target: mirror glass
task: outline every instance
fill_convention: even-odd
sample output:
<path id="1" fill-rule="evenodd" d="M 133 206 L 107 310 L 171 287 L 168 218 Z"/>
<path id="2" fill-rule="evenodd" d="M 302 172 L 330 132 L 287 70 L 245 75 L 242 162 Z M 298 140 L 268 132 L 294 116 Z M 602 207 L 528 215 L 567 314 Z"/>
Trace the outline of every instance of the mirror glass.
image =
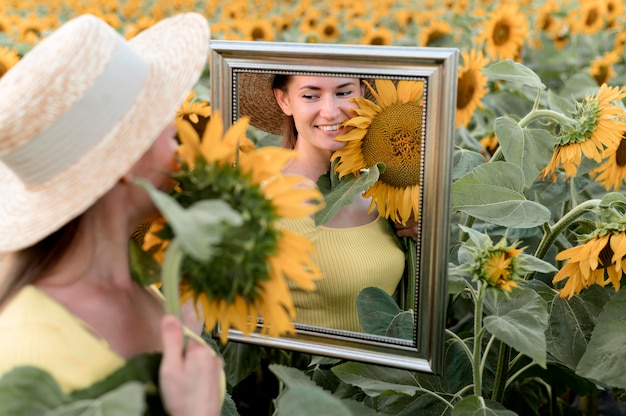
<path id="1" fill-rule="evenodd" d="M 299 313 L 296 322 L 297 335 L 273 338 L 255 334 L 246 336 L 231 330 L 228 339 L 239 341 L 427 372 L 437 373 L 442 353 L 445 323 L 445 287 L 447 267 L 450 179 L 456 93 L 457 49 L 249 42 L 233 41 L 212 41 L 211 64 L 211 80 L 212 108 L 220 110 L 227 127 L 244 115 L 252 117 L 248 136 L 260 146 L 281 146 L 286 117 L 277 102 L 272 90 L 272 82 L 276 79 L 336 80 L 340 85 L 358 84 L 359 95 L 383 107 L 377 87 L 392 85 L 400 97 L 402 88 L 409 84 L 420 88 L 420 106 L 416 121 L 421 129 L 419 142 L 411 144 L 418 156 L 409 163 L 419 182 L 417 192 L 411 195 L 419 209 L 415 242 L 396 238 L 390 220 L 377 221 L 387 241 L 369 251 L 353 240 L 351 252 L 342 257 L 347 269 L 339 276 L 324 276 L 315 294 L 292 292 Z M 345 281 L 355 282 L 368 272 L 375 277 L 370 280 L 339 288 Z M 327 226 L 329 234 L 337 230 Z"/>

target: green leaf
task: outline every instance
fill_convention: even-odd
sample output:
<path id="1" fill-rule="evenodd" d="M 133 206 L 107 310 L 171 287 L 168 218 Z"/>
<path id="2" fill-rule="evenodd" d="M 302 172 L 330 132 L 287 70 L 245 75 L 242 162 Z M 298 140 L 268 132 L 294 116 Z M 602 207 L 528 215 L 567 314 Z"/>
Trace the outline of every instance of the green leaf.
<path id="1" fill-rule="evenodd" d="M 66 403 L 70 402 L 70 398 L 63 392 L 57 382 L 50 374 L 43 370 L 35 367 L 27 366 L 21 366 L 13 369 L 0 378 L 0 414 L 5 415 L 42 415 L 48 410 L 53 409 Z"/>
<path id="2" fill-rule="evenodd" d="M 452 208 L 487 222 L 505 227 L 518 228 L 531 228 L 542 224 L 548 221 L 550 217 L 550 211 L 544 206 L 536 202 L 527 200 L 522 192 L 525 186 L 523 172 L 517 165 L 509 162 L 493 162 L 478 166 L 471 172 L 458 179 L 452 186 Z"/>
<path id="3" fill-rule="evenodd" d="M 455 180 L 474 169 L 475 167 L 485 163 L 486 161 L 484 156 L 479 153 L 465 149 L 458 149 L 454 151 L 453 158 L 453 164 L 452 179 Z"/>
<path id="4" fill-rule="evenodd" d="M 534 256 L 522 253 L 518 257 L 523 267 L 527 271 L 532 271 L 536 272 L 543 273 L 557 272 L 558 270 L 555 266 L 548 262 L 540 259 Z"/>
<path id="5" fill-rule="evenodd" d="M 234 386 L 238 384 L 257 369 L 262 359 L 265 355 L 263 348 L 255 345 L 235 342 L 228 342 L 223 348 L 222 352 L 223 358 L 226 364 L 225 369 L 226 378 L 229 385 Z"/>
<path id="6" fill-rule="evenodd" d="M 469 185 L 484 185 L 491 186 L 497 189 L 500 188 L 505 191 L 509 191 L 515 194 L 522 194 L 525 184 L 523 178 L 521 168 L 513 163 L 501 161 L 496 161 L 479 165 L 470 172 L 458 179 L 455 183 L 458 187 Z"/>
<path id="7" fill-rule="evenodd" d="M 296 368 L 275 364 L 270 364 L 269 369 L 288 387 L 286 392 L 281 393 L 277 401 L 277 407 L 278 415 L 345 415 L 376 415 L 375 411 L 357 402 L 349 400 L 342 400 L 334 396 L 317 385 L 304 373 Z"/>
<path id="8" fill-rule="evenodd" d="M 392 392 L 410 395 L 414 395 L 420 387 L 412 373 L 408 371 L 380 366 L 369 365 L 355 362 L 348 362 L 332 368 L 333 373 L 344 382 L 359 387 L 368 395 L 374 397 L 384 393 Z"/>
<path id="9" fill-rule="evenodd" d="M 140 416 L 144 414 L 146 408 L 144 395 L 145 391 L 141 382 L 130 381 L 113 390 L 108 392 L 97 398 L 88 400 L 80 400 L 57 408 L 47 413 L 46 416 L 102 416 L 133 415 Z"/>
<path id="10" fill-rule="evenodd" d="M 382 289 L 375 287 L 369 287 L 363 289 L 357 296 L 356 304 L 360 324 L 365 332 L 372 334 L 410 340 L 413 339 L 414 318 L 412 311 L 404 311 L 399 308 L 395 300 Z"/>
<path id="11" fill-rule="evenodd" d="M 562 299 L 557 295 L 553 298 L 548 328 L 546 334 L 547 348 L 551 355 L 565 364 L 570 368 L 575 369 L 580 359 L 587 348 L 588 342 L 596 323 L 596 315 L 593 308 L 589 308 L 586 302 L 580 297 L 576 296 L 568 300 Z"/>
<path id="12" fill-rule="evenodd" d="M 213 247 L 221 242 L 226 226 L 239 226 L 244 222 L 241 214 L 235 210 L 226 202 L 222 200 L 201 200 L 194 203 L 185 209 L 173 198 L 166 193 L 158 190 L 145 180 L 138 180 L 137 184 L 147 190 L 153 201 L 174 231 L 176 237 L 181 243 L 186 254 L 198 261 L 208 262 L 213 256 Z"/>
<path id="13" fill-rule="evenodd" d="M 74 399 L 92 399 L 116 388 L 129 381 L 139 381 L 145 384 L 153 386 L 155 391 L 158 378 L 158 372 L 162 356 L 161 353 L 152 353 L 150 354 L 141 354 L 129 358 L 124 366 L 120 368 L 102 380 L 84 389 L 74 391 L 71 395 Z"/>
<path id="14" fill-rule="evenodd" d="M 319 189 L 324 195 L 326 206 L 315 214 L 315 225 L 323 225 L 333 218 L 336 213 L 342 208 L 350 204 L 377 181 L 381 173 L 384 172 L 385 167 L 383 163 L 378 163 L 360 174 L 358 177 L 351 175 L 343 178 L 335 185 L 328 175 L 321 176 L 317 183 Z"/>
<path id="15" fill-rule="evenodd" d="M 221 416 L 240 416 L 236 406 L 236 404 L 232 398 L 232 396 L 227 392 L 225 392 L 225 395 L 224 400 L 222 405 Z"/>
<path id="16" fill-rule="evenodd" d="M 616 388 L 626 388 L 626 290 L 620 290 L 606 305 L 598 317 L 596 325 L 586 349 L 577 366 L 576 373 L 584 377 L 592 379 Z"/>
<path id="17" fill-rule="evenodd" d="M 497 338 L 521 353 L 529 357 L 543 368 L 546 368 L 546 340 L 545 331 L 547 327 L 549 317 L 546 302 L 533 290 L 517 290 L 509 297 L 502 296 L 495 305 L 495 315 L 485 317 L 484 322 L 485 328 Z"/>
<path id="18" fill-rule="evenodd" d="M 452 416 L 516 416 L 516 413 L 505 408 L 499 403 L 483 399 L 482 397 L 472 396 L 467 396 L 456 404 L 452 412 Z"/>
<path id="19" fill-rule="evenodd" d="M 342 400 L 321 389 L 303 385 L 299 385 L 290 388 L 277 399 L 277 416 L 290 416 L 294 415 L 309 416 L 333 416 L 374 415 L 377 413 L 372 409 L 367 407 L 360 403 L 354 402 L 350 405 L 346 404 L 347 400 Z"/>
<path id="20" fill-rule="evenodd" d="M 290 388 L 299 385 L 318 387 L 305 373 L 295 368 L 277 364 L 270 364 L 269 368 L 286 386 Z"/>
<path id="21" fill-rule="evenodd" d="M 537 177 L 540 172 L 548 163 L 552 154 L 554 146 L 554 138 L 548 131 L 541 129 L 531 129 L 521 128 L 516 121 L 508 117 L 498 117 L 495 122 L 495 132 L 506 160 L 516 165 L 522 169 L 524 176 L 524 182 L 526 188 L 530 187 Z"/>
<path id="22" fill-rule="evenodd" d="M 506 59 L 495 63 L 481 70 L 489 79 L 490 81 L 501 80 L 508 81 L 518 85 L 525 85 L 533 88 L 542 89 L 546 88 L 537 74 L 529 68 L 510 59 Z"/>

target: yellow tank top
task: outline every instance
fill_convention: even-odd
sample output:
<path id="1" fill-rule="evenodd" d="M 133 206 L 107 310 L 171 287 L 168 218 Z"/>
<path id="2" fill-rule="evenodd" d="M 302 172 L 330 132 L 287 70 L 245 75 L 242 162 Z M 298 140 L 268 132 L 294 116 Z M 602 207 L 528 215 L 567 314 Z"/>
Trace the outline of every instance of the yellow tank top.
<path id="1" fill-rule="evenodd" d="M 89 325 L 71 313 L 61 304 L 33 285 L 28 285 L 19 291 L 0 312 L 0 377 L 18 365 L 28 365 L 40 368 L 51 374 L 65 393 L 85 388 L 105 378 L 126 363 L 125 359 L 110 348 L 106 340 L 93 331 Z M 222 373 L 222 398 L 225 391 L 225 379 Z M 201 338 L 187 330 L 188 334 L 201 341 Z"/>
<path id="2" fill-rule="evenodd" d="M 323 278 L 316 282 L 316 289 L 313 293 L 305 291 L 294 285 L 290 287 L 297 313 L 296 322 L 304 324 L 357 332 L 362 332 L 356 308 L 356 299 L 359 292 L 366 287 L 379 287 L 392 296 L 402 277 L 405 265 L 405 254 L 397 242 L 387 221 L 381 217 L 370 223 L 361 226 L 346 228 L 334 228 L 322 226 L 315 226 L 313 219 L 306 217 L 298 219 L 282 219 L 279 224 L 310 239 L 316 250 L 315 257 Z"/>

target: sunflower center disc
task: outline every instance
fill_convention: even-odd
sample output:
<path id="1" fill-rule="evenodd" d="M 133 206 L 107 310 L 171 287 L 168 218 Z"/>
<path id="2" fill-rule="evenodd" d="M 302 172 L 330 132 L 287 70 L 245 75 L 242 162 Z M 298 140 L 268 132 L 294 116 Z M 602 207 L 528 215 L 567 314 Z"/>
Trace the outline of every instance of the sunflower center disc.
<path id="1" fill-rule="evenodd" d="M 362 152 L 367 166 L 372 166 L 379 162 L 385 163 L 386 168 L 380 179 L 388 185 L 401 188 L 418 185 L 420 181 L 420 174 L 422 127 L 422 105 L 415 102 L 392 105 L 384 108 L 374 118 L 363 141 Z"/>

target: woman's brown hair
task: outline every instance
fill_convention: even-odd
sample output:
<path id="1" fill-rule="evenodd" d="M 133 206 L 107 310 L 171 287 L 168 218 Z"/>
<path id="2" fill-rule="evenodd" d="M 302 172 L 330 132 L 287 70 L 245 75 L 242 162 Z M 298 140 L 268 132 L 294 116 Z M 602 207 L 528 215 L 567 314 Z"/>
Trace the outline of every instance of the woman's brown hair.
<path id="1" fill-rule="evenodd" d="M 80 217 L 74 219 L 57 231 L 35 244 L 12 254 L 4 261 L 10 261 L 7 272 L 4 276 L 0 276 L 0 310 L 2 307 L 3 303 L 16 293 L 22 288 L 35 282 L 42 273 L 55 265 L 72 241 L 80 222 Z"/>
<path id="2" fill-rule="evenodd" d="M 285 120 L 282 127 L 282 147 L 290 149 L 294 149 L 295 147 L 298 134 L 293 116 L 288 116 L 283 119 Z M 287 87 L 292 77 L 291 75 L 283 74 L 276 74 L 272 82 L 272 90 L 279 89 L 286 93 L 287 93 Z"/>

